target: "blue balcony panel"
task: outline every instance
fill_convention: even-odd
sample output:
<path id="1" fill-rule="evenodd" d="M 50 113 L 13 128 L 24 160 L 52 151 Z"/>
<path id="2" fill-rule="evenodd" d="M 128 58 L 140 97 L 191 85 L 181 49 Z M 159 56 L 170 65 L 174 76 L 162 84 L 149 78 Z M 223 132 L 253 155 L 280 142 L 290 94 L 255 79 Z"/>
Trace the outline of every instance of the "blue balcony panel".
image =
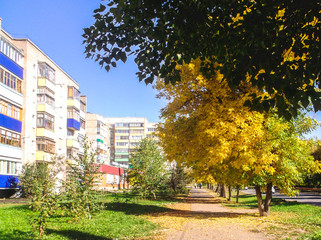
<path id="1" fill-rule="evenodd" d="M 23 79 L 23 68 L 21 67 L 16 63 L 8 57 L 2 53 L 0 51 L 0 65 L 1 65 L 11 72 L 13 73 L 20 78 Z"/>
<path id="2" fill-rule="evenodd" d="M 67 128 L 71 128 L 76 130 L 80 130 L 80 122 L 76 121 L 78 120 L 72 119 L 67 119 Z"/>
<path id="3" fill-rule="evenodd" d="M 7 175 L 0 175 L 0 189 L 8 189 L 12 188 L 10 189 L 18 188 L 18 185 L 19 181 L 17 176 Z"/>
<path id="4" fill-rule="evenodd" d="M 21 132 L 22 126 L 22 122 L 18 120 L 7 116 L 0 113 L 0 126 L 18 132 L 22 133 Z"/>

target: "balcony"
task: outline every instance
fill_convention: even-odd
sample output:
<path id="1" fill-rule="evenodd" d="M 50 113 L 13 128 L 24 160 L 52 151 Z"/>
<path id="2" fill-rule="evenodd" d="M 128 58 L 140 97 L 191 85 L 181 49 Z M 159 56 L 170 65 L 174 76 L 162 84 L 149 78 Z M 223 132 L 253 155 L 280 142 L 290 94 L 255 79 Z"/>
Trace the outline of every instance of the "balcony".
<path id="1" fill-rule="evenodd" d="M 1 126 L 14 131 L 22 133 L 21 132 L 22 126 L 22 122 L 16 119 L 12 118 L 0 113 L 0 126 Z"/>
<path id="2" fill-rule="evenodd" d="M 51 130 L 44 128 L 37 128 L 36 131 L 36 136 L 39 137 L 46 137 L 51 139 L 55 139 L 55 132 Z"/>
<path id="3" fill-rule="evenodd" d="M 46 87 L 53 91 L 55 91 L 55 84 L 51 81 L 48 79 L 44 77 L 38 77 L 38 87 Z"/>
<path id="4" fill-rule="evenodd" d="M 8 145 L 2 144 L 0 142 L 0 152 L 2 156 L 21 161 L 22 157 L 22 150 L 21 148 Z"/>
<path id="5" fill-rule="evenodd" d="M 36 151 L 36 161 L 47 162 L 51 162 L 52 160 L 53 154 L 47 153 L 49 152 L 40 151 Z"/>
<path id="6" fill-rule="evenodd" d="M 8 57 L 1 52 L 0 53 L 0 65 L 1 65 L 20 78 L 23 79 L 23 68 L 21 67 L 16 63 Z"/>
<path id="7" fill-rule="evenodd" d="M 80 101 L 77 99 L 68 99 L 67 101 L 67 105 L 68 107 L 72 107 L 78 109 L 79 111 L 80 107 Z"/>
<path id="8" fill-rule="evenodd" d="M 79 142 L 73 139 L 67 139 L 67 148 L 74 148 L 79 149 L 80 146 L 78 145 L 80 145 Z"/>
<path id="9" fill-rule="evenodd" d="M 10 99 L 14 100 L 16 105 L 21 107 L 23 104 L 23 95 L 15 90 L 6 85 L 2 83 L 0 83 L 1 93 L 2 96 L 8 99 Z"/>
<path id="10" fill-rule="evenodd" d="M 46 112 L 54 116 L 55 114 L 55 112 L 54 107 L 53 107 L 46 103 L 41 103 L 39 104 L 38 102 L 37 107 L 37 111 L 40 112 Z"/>
<path id="11" fill-rule="evenodd" d="M 68 118 L 67 121 L 67 128 L 69 128 L 73 130 L 80 130 L 80 122 L 74 119 L 70 118 Z"/>
<path id="12" fill-rule="evenodd" d="M 11 189 L 17 188 L 17 187 L 19 183 L 18 176 L 10 175 L 2 175 L 1 173 L 0 178 L 0 189 L 6 189 L 13 188 Z"/>

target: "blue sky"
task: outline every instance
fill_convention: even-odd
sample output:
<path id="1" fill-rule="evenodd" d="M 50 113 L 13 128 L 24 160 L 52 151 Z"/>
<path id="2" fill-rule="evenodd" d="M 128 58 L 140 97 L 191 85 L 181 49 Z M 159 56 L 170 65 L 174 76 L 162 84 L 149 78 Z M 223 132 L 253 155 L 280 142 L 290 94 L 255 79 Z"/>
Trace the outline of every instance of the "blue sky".
<path id="1" fill-rule="evenodd" d="M 151 122 L 157 122 L 160 109 L 165 106 L 165 102 L 155 98 L 156 92 L 151 86 L 139 82 L 135 74 L 138 70 L 132 58 L 129 58 L 125 64 L 120 62 L 108 73 L 103 69 L 97 63 L 90 59 L 85 59 L 83 40 L 82 35 L 84 27 L 89 27 L 94 21 L 93 14 L 93 10 L 99 7 L 100 0 L 57 0 L 53 1 L 37 0 L 0 0 L 0 16 L 2 19 L 2 28 L 14 37 L 21 38 L 29 38 L 67 73 L 79 83 L 81 93 L 87 96 L 87 111 L 100 114 L 106 117 L 124 117 L 128 116 L 137 117 L 145 117 Z"/>
<path id="2" fill-rule="evenodd" d="M 29 38 L 63 69 L 79 83 L 82 94 L 87 95 L 87 111 L 100 114 L 106 117 L 124 117 L 128 116 L 137 117 L 145 117 L 151 122 L 157 122 L 160 109 L 165 106 L 165 100 L 160 100 L 155 98 L 156 92 L 151 86 L 139 82 L 135 74 L 138 70 L 132 58 L 128 58 L 126 64 L 119 62 L 116 69 L 115 67 L 108 73 L 103 69 L 97 63 L 90 59 L 85 59 L 84 50 L 82 35 L 84 27 L 89 27 L 94 21 L 93 14 L 93 10 L 99 7 L 100 0 L 57 0 L 53 1 L 39 0 L 0 0 L 0 15 L 3 29 L 14 37 Z M 321 128 L 309 135 L 312 137 L 316 136 L 320 139 L 321 133 Z M 316 114 L 318 121 L 321 121 L 321 115 L 320 113 Z"/>

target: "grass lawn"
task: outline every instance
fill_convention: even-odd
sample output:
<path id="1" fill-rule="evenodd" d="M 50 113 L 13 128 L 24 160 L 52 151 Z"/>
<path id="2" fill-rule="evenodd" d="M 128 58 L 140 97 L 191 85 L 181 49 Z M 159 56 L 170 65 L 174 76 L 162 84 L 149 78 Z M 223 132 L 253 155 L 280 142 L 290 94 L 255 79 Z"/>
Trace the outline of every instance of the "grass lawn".
<path id="1" fill-rule="evenodd" d="M 281 199 L 273 198 L 271 206 L 271 215 L 266 218 L 267 221 L 275 222 L 277 224 L 275 226 L 271 226 L 271 229 L 282 232 L 283 230 L 291 233 L 291 228 L 293 231 L 293 238 L 287 238 L 290 239 L 297 239 L 314 240 L 321 239 L 321 207 L 315 206 L 294 202 L 286 202 Z M 257 208 L 257 201 L 256 196 L 252 195 L 244 194 L 245 195 L 240 195 L 238 204 L 234 203 L 225 203 L 223 204 L 229 207 L 256 208 Z M 234 196 L 231 201 L 236 201 Z M 295 231 L 299 229 L 303 231 Z M 283 227 L 279 226 L 283 225 Z"/>
<path id="2" fill-rule="evenodd" d="M 116 203 L 114 200 L 115 195 L 109 195 L 104 196 L 105 205 L 105 209 L 95 215 L 91 220 L 83 219 L 76 222 L 72 218 L 63 216 L 50 218 L 48 221 L 48 227 L 45 239 L 60 239 L 95 240 L 123 238 L 130 239 L 145 236 L 153 235 L 155 231 L 159 229 L 159 226 L 144 219 L 138 216 L 158 212 L 168 211 L 165 205 L 169 201 L 153 201 L 143 200 L 127 201 L 129 198 L 119 195 Z M 26 205 L 0 204 L 0 240 L 20 240 L 35 239 L 30 221 L 29 220 L 34 214 Z"/>

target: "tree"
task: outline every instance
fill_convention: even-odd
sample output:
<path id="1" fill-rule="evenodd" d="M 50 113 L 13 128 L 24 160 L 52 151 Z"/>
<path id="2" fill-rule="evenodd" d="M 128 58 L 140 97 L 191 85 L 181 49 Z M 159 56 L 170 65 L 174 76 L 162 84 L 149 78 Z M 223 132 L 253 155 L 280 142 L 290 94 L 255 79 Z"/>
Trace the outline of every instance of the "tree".
<path id="1" fill-rule="evenodd" d="M 23 167 L 21 175 L 19 179 L 22 189 L 25 195 L 30 196 L 30 207 L 33 211 L 37 213 L 36 217 L 31 219 L 35 229 L 38 233 L 38 237 L 41 238 L 45 233 L 47 226 L 47 220 L 54 212 L 59 206 L 57 199 L 58 199 L 58 195 L 57 188 L 61 179 L 59 179 L 59 174 L 64 168 L 64 158 L 54 156 L 51 162 L 42 162 L 26 163 Z"/>
<path id="2" fill-rule="evenodd" d="M 253 164 L 247 172 L 251 181 L 255 186 L 259 210 L 261 216 L 267 216 L 270 211 L 270 206 L 272 199 L 272 186 L 277 186 L 280 190 L 280 192 L 293 197 L 297 191 L 295 187 L 303 183 L 304 179 L 312 174 L 320 171 L 320 164 L 314 161 L 310 153 L 312 142 L 303 139 L 303 134 L 307 133 L 316 126 L 315 120 L 305 117 L 303 114 L 296 118 L 288 121 L 278 117 L 274 114 L 271 114 L 265 123 L 265 134 L 263 140 L 258 146 L 264 150 L 262 151 L 257 151 L 260 159 L 262 154 L 268 155 L 268 158 L 264 156 L 265 161 L 258 161 Z M 266 188 L 266 195 L 265 202 L 263 202 L 262 195 L 262 188 Z"/>
<path id="3" fill-rule="evenodd" d="M 84 153 L 74 156 L 72 160 L 68 162 L 67 175 L 65 186 L 65 190 L 64 195 L 68 203 L 67 206 L 68 212 L 72 215 L 77 218 L 86 217 L 91 219 L 93 213 L 100 209 L 100 205 L 97 198 L 97 195 L 94 191 L 95 184 L 98 180 L 100 176 L 100 172 L 98 170 L 101 166 L 95 162 L 96 152 L 90 148 L 92 144 L 86 139 L 83 141 L 84 147 Z"/>
<path id="4" fill-rule="evenodd" d="M 175 194 L 180 193 L 186 193 L 187 191 L 186 185 L 192 181 L 191 177 L 189 176 L 187 171 L 188 171 L 185 167 L 177 165 L 177 163 L 176 162 L 172 162 L 170 165 L 169 177 L 168 182 L 169 187 L 173 190 Z"/>
<path id="5" fill-rule="evenodd" d="M 319 172 L 312 174 L 312 176 L 308 176 L 305 180 L 304 182 L 304 186 L 313 187 L 320 187 L 321 185 L 321 173 Z M 321 143 L 318 139 L 318 141 L 314 141 L 316 142 L 314 143 L 311 151 L 312 152 L 311 156 L 312 155 L 314 159 L 314 161 L 318 161 L 320 164 L 321 158 Z"/>
<path id="6" fill-rule="evenodd" d="M 217 73 L 210 79 L 204 78 L 200 71 L 201 61 L 193 61 L 193 62 L 180 67 L 183 80 L 174 86 L 165 84 L 159 80 L 157 87 L 160 92 L 158 96 L 163 97 L 169 102 L 165 108 L 161 110 L 161 115 L 164 120 L 163 124 L 160 125 L 159 132 L 160 143 L 164 150 L 168 159 L 177 161 L 179 163 L 185 163 L 197 173 L 204 178 L 208 175 L 212 175 L 216 181 L 222 184 L 230 184 L 232 179 L 235 184 L 240 181 L 243 170 L 243 165 L 249 165 L 253 159 L 251 149 L 255 148 L 257 141 L 262 138 L 263 134 L 262 122 L 264 121 L 264 115 L 256 112 L 251 112 L 248 108 L 243 106 L 244 101 L 246 101 L 248 95 L 257 91 L 245 82 L 238 92 L 233 92 L 228 86 L 225 80 L 222 79 L 222 75 Z"/>
<path id="7" fill-rule="evenodd" d="M 233 91 L 229 88 L 225 79 L 218 73 L 209 79 L 203 76 L 200 70 L 202 61 L 197 60 L 179 67 L 182 80 L 174 86 L 165 84 L 161 81 L 158 82 L 159 96 L 167 99 L 168 103 L 161 113 L 163 121 L 159 128 L 160 143 L 163 148 L 167 158 L 185 164 L 202 176 L 212 175 L 216 182 L 230 186 L 236 186 L 246 184 L 254 184 L 256 189 L 260 216 L 268 216 L 272 197 L 272 186 L 278 186 L 282 192 L 292 196 L 295 186 L 301 182 L 305 175 L 316 171 L 320 168 L 312 159 L 309 152 L 309 142 L 301 139 L 301 135 L 311 130 L 316 122 L 312 119 L 300 116 L 289 122 L 273 113 L 263 114 L 253 111 L 243 105 L 252 93 L 268 97 L 268 93 L 261 93 L 248 82 L 243 82 L 237 91 Z M 267 196 L 264 204 L 262 198 L 262 188 L 266 188 Z"/>
<path id="8" fill-rule="evenodd" d="M 218 69 L 224 76 L 229 86 L 234 90 L 247 79 L 262 91 L 268 92 L 270 97 L 253 94 L 246 103 L 254 109 L 267 111 L 276 107 L 279 114 L 287 119 L 297 115 L 299 109 L 307 107 L 311 101 L 315 111 L 321 110 L 320 73 L 321 60 L 320 51 L 321 1 L 309 0 L 303 2 L 299 0 L 261 1 L 246 0 L 242 1 L 220 1 L 216 0 L 204 1 L 180 1 L 128 0 L 124 1 L 110 0 L 106 5 L 102 4 L 94 11 L 95 23 L 91 26 L 84 29 L 85 56 L 93 58 L 109 71 L 111 66 L 116 68 L 116 62 L 120 60 L 126 62 L 128 56 L 133 54 L 139 70 L 137 74 L 140 81 L 151 83 L 156 76 L 164 79 L 166 83 L 180 81 L 180 71 L 175 66 L 185 63 L 189 63 L 196 59 L 202 59 L 202 72 L 205 77 L 211 78 Z"/>
<path id="9" fill-rule="evenodd" d="M 148 197 L 153 196 L 155 200 L 157 192 L 158 191 L 166 188 L 166 184 L 168 179 L 169 171 L 168 167 L 165 162 L 165 159 L 160 150 L 156 141 L 150 138 L 146 138 L 141 141 L 139 145 L 133 154 L 130 158 L 130 163 L 131 167 L 128 173 L 128 177 L 130 185 L 144 197 Z"/>

